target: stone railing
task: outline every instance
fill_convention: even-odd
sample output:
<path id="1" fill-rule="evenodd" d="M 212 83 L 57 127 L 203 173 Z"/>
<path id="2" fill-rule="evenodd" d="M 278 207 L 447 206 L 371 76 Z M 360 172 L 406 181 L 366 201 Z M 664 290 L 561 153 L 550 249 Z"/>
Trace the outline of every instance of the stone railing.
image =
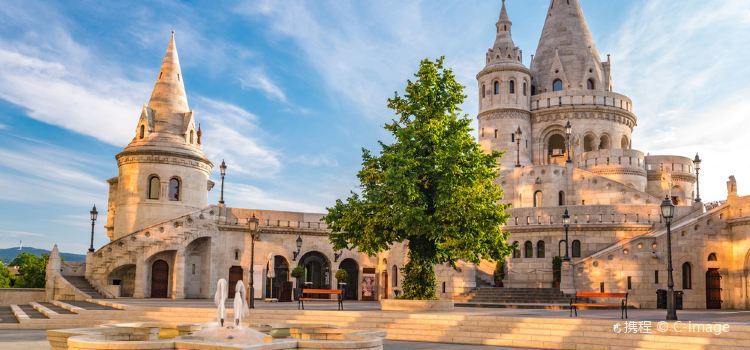
<path id="1" fill-rule="evenodd" d="M 601 149 L 603 150 L 589 151 L 581 154 L 578 161 L 578 168 L 585 169 L 594 172 L 592 169 L 603 167 L 619 167 L 635 169 L 639 169 L 645 176 L 646 164 L 643 152 L 631 149 Z"/>
<path id="2" fill-rule="evenodd" d="M 562 90 L 564 91 L 546 92 L 532 96 L 530 104 L 532 111 L 562 106 L 581 105 L 606 106 L 625 110 L 632 113 L 632 101 L 626 96 L 613 92 L 605 91 L 583 90 Z"/>
<path id="3" fill-rule="evenodd" d="M 511 216 L 505 225 L 511 230 L 515 227 L 534 226 L 562 226 L 562 216 L 566 208 L 569 212 L 571 225 L 602 224 L 641 224 L 658 226 L 663 224 L 663 220 L 660 214 L 659 204 L 645 204 L 641 205 L 580 205 L 561 207 L 517 208 L 507 210 Z M 684 206 L 677 206 L 675 216 L 678 218 L 688 214 L 692 211 L 692 207 Z"/>

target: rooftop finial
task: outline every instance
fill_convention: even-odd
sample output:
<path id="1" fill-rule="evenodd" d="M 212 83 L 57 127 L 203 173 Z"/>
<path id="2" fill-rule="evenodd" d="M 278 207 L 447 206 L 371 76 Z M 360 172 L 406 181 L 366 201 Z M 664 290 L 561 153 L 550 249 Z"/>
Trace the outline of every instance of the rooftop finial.
<path id="1" fill-rule="evenodd" d="M 174 35 L 174 31 L 172 31 L 171 36 L 162 64 L 158 78 L 148 105 L 158 113 L 183 113 L 189 111 L 178 55 Z"/>

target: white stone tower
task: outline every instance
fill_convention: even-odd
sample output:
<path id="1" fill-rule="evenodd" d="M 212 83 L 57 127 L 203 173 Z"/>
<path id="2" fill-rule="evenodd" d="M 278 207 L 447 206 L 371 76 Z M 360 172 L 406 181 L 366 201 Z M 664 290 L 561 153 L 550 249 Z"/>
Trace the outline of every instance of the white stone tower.
<path id="1" fill-rule="evenodd" d="M 531 160 L 531 146 L 529 140 L 532 136 L 530 107 L 529 109 L 531 78 L 530 71 L 522 64 L 522 52 L 513 42 L 511 32 L 512 23 L 509 19 L 505 5 L 503 0 L 500 16 L 496 24 L 496 37 L 493 45 L 486 53 L 486 65 L 476 76 L 479 87 L 479 112 L 478 116 L 479 132 L 479 142 L 485 151 L 495 150 L 505 152 L 501 160 L 501 170 L 513 169 L 518 157 L 521 165 L 529 164 Z M 521 131 L 520 143 L 516 139 L 515 132 L 519 127 Z M 520 146 L 520 154 L 517 154 L 517 146 Z"/>
<path id="2" fill-rule="evenodd" d="M 207 192 L 213 186 L 208 178 L 213 165 L 206 157 L 201 148 L 201 129 L 195 125 L 193 114 L 188 105 L 173 32 L 149 102 L 144 106 L 136 127 L 133 140 L 116 157 L 120 174 L 115 178 L 110 179 L 107 232 L 110 239 L 116 239 L 147 226 L 205 207 L 207 203 Z"/>

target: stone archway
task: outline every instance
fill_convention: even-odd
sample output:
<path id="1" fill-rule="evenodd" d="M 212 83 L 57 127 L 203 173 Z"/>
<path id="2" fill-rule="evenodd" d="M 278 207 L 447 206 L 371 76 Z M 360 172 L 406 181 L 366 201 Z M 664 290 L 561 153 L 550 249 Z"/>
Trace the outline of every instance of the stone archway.
<path id="1" fill-rule="evenodd" d="M 721 309 L 722 302 L 721 297 L 721 281 L 722 277 L 720 273 L 717 268 L 709 268 L 706 273 L 706 309 Z"/>
<path id="2" fill-rule="evenodd" d="M 233 299 L 235 294 L 235 288 L 238 281 L 243 280 L 243 273 L 244 271 L 242 267 L 238 266 L 233 266 L 229 268 L 228 289 L 228 298 Z"/>
<path id="3" fill-rule="evenodd" d="M 305 270 L 303 276 L 303 288 L 330 289 L 331 273 L 330 263 L 325 255 L 317 251 L 312 251 L 303 255 L 300 259 L 299 265 L 304 267 Z M 330 296 L 324 295 L 315 295 L 315 297 L 323 298 L 327 298 Z"/>
<path id="4" fill-rule="evenodd" d="M 210 298 L 210 278 L 211 258 L 210 253 L 211 237 L 201 237 L 188 244 L 185 250 L 185 273 L 184 294 L 186 298 Z"/>
<path id="5" fill-rule="evenodd" d="M 151 298 L 167 298 L 169 294 L 168 288 L 169 284 L 169 265 L 165 260 L 159 259 L 153 262 L 151 268 Z"/>
<path id="6" fill-rule="evenodd" d="M 357 300 L 357 296 L 359 277 L 359 267 L 357 263 L 354 259 L 348 258 L 340 262 L 339 268 L 347 271 L 347 277 L 346 281 L 346 286 L 344 289 L 344 298 L 347 300 Z"/>
<path id="7" fill-rule="evenodd" d="M 280 255 L 274 255 L 273 274 L 268 273 L 270 268 L 269 264 L 266 265 L 266 269 L 267 273 L 265 277 L 266 279 L 264 295 L 268 298 L 275 298 L 279 301 L 292 301 L 281 294 L 286 294 L 285 284 L 289 279 L 289 264 L 286 258 Z M 290 292 L 288 296 L 292 296 Z"/>
<path id="8" fill-rule="evenodd" d="M 109 274 L 107 279 L 108 284 L 113 285 L 119 285 L 120 291 L 118 297 L 133 297 L 135 286 L 136 264 L 125 264 L 114 269 Z"/>

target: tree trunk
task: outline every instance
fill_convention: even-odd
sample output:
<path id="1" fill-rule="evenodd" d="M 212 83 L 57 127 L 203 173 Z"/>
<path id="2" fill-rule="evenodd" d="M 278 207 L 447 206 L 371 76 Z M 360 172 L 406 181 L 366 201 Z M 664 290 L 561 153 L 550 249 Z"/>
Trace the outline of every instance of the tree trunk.
<path id="1" fill-rule="evenodd" d="M 404 266 L 403 299 L 436 299 L 435 287 L 436 279 L 434 270 L 435 252 L 435 244 L 426 239 L 419 237 L 414 237 L 409 242 L 409 262 Z"/>

